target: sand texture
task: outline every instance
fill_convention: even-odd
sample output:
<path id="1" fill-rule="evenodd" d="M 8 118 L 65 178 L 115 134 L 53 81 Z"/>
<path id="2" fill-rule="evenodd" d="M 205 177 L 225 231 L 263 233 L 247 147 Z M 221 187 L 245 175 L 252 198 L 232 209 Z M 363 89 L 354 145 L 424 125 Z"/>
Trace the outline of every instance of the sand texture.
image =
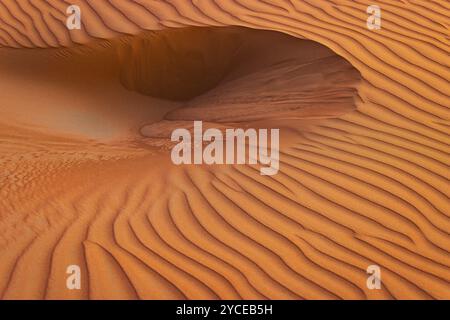
<path id="1" fill-rule="evenodd" d="M 450 85 L 450 2 L 442 0 L 367 1 L 363 0 L 273 0 L 180 0 L 164 1 L 142 0 L 0 0 L 0 299 L 450 299 Z M 195 119 L 212 128 L 280 128 L 280 167 L 277 175 L 260 176 L 259 165 L 174 165 L 170 158 L 170 133 L 177 128 L 191 129 Z M 82 30 L 66 29 L 66 7 L 77 3 L 82 9 Z M 368 30 L 366 8 L 375 2 L 382 8 L 382 29 Z M 368 265 L 378 265 L 383 273 L 381 290 L 370 290 L 366 285 Z M 69 290 L 66 285 L 68 265 L 81 267 L 81 290 Z"/>

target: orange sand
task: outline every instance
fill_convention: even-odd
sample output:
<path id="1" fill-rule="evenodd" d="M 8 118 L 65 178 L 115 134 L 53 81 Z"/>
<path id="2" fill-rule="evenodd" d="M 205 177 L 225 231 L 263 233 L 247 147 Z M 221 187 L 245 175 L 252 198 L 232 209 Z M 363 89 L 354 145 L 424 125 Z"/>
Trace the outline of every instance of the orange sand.
<path id="1" fill-rule="evenodd" d="M 366 8 L 374 1 L 358 0 L 259 1 L 255 0 L 155 1 L 70 1 L 82 7 L 83 29 L 69 32 L 65 27 L 67 1 L 0 0 L 0 297 L 4 299 L 450 299 L 450 164 L 449 34 L 450 3 L 436 0 L 375 1 L 382 9 L 382 29 L 371 31 L 366 28 Z M 257 166 L 175 166 L 170 162 L 168 137 L 174 128 L 190 128 L 193 120 L 203 120 L 210 127 L 281 128 L 280 172 L 274 176 L 261 176 Z M 75 264 L 82 268 L 81 290 L 66 289 L 66 267 Z M 382 290 L 368 290 L 366 268 L 375 264 L 382 269 Z"/>

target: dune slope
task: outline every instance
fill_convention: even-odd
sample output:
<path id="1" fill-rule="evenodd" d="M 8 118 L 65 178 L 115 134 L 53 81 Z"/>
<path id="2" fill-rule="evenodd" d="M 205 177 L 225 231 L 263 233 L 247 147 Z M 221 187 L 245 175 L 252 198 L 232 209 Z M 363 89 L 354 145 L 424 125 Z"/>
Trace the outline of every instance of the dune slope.
<path id="1" fill-rule="evenodd" d="M 381 30 L 366 29 L 368 0 L 288 1 L 235 0 L 231 1 L 71 1 L 82 6 L 83 30 L 69 31 L 65 27 L 67 1 L 0 0 L 0 298 L 5 299 L 450 299 L 449 100 L 448 26 L 450 7 L 445 1 L 377 1 L 383 11 Z M 226 61 L 236 51 L 232 38 L 221 51 L 223 66 L 213 59 L 202 66 L 215 66 L 218 73 L 199 87 L 188 88 L 179 95 L 170 95 L 181 86 L 172 78 L 166 81 L 175 88 L 169 92 L 144 84 L 160 79 L 152 74 L 139 74 L 132 70 L 154 60 L 131 60 L 133 46 L 146 45 L 141 36 L 147 32 L 174 28 L 235 26 L 272 31 L 326 47 L 333 54 L 317 57 L 314 44 L 305 46 L 311 54 L 296 60 L 268 55 L 270 62 L 228 72 L 235 61 Z M 166 148 L 167 134 L 173 127 L 186 126 L 196 119 L 222 126 L 273 126 L 282 128 L 280 170 L 276 176 L 260 176 L 257 166 L 173 166 Z M 382 290 L 368 290 L 366 267 L 378 264 L 382 273 Z M 82 272 L 80 291 L 66 289 L 67 266 L 79 265 Z M 109 55 L 120 43 L 126 47 L 118 55 L 133 65 L 124 67 Z M 315 92 L 288 90 L 310 82 L 301 76 L 310 73 Z M 268 80 L 279 79 L 278 85 L 264 87 Z M 268 41 L 269 50 L 279 42 Z M 313 64 L 312 70 L 298 62 Z M 86 81 L 83 75 L 96 75 Z"/>

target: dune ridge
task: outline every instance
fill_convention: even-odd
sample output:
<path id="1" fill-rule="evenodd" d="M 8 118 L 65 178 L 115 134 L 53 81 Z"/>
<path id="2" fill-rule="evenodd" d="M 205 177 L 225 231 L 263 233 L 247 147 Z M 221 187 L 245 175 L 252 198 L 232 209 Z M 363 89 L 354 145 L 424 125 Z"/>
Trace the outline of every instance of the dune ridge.
<path id="1" fill-rule="evenodd" d="M 110 39 L 123 35 L 137 35 L 143 31 L 196 26 L 235 26 L 275 31 L 322 44 L 350 63 L 361 75 L 354 107 L 332 116 L 289 123 L 281 153 L 279 175 L 260 177 L 257 166 L 173 167 L 167 154 L 141 143 L 134 145 L 120 141 L 102 143 L 77 137 L 56 137 L 45 132 L 0 124 L 0 196 L 0 298 L 5 299 L 307 299 L 450 299 L 450 183 L 449 49 L 448 26 L 450 6 L 446 1 L 377 1 L 383 11 L 382 30 L 371 31 L 366 28 L 366 8 L 370 1 L 255 1 L 78 1 L 85 15 L 82 31 L 69 33 L 64 26 L 67 1 L 0 0 L 0 45 L 6 48 L 61 48 L 100 41 L 108 47 Z M 83 270 L 81 290 L 66 290 L 66 266 L 77 263 Z M 382 268 L 382 290 L 368 290 L 366 268 L 374 263 Z M 173 109 L 173 120 L 185 119 L 182 109 Z"/>

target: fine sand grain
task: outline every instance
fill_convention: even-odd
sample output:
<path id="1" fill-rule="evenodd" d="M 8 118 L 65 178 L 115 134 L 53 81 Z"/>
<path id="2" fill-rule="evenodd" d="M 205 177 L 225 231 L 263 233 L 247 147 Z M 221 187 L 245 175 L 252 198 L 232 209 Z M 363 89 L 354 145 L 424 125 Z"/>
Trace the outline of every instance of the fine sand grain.
<path id="1" fill-rule="evenodd" d="M 382 9 L 382 29 L 368 31 L 366 7 L 374 1 L 356 0 L 259 1 L 255 0 L 154 1 L 150 0 L 69 1 L 82 7 L 83 29 L 70 31 L 65 26 L 67 1 L 0 0 L 0 298 L 7 299 L 450 299 L 450 139 L 449 2 L 436 0 L 375 1 Z M 174 128 L 191 128 L 194 120 L 202 120 L 206 126 L 217 128 L 281 128 L 280 172 L 273 176 L 260 176 L 258 165 L 174 166 L 170 158 L 170 134 Z M 378 265 L 383 273 L 381 290 L 367 289 L 367 266 Z M 68 265 L 81 266 L 81 290 L 67 290 Z"/>

